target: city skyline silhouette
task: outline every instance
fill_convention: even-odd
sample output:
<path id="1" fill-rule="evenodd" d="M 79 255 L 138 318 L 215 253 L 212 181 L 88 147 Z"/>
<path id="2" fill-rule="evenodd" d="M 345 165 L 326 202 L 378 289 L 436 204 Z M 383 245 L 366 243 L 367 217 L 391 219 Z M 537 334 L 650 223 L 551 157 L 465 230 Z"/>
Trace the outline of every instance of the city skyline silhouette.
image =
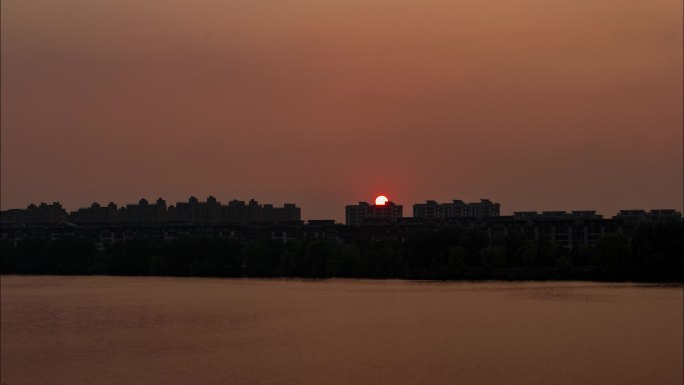
<path id="1" fill-rule="evenodd" d="M 229 384 L 420 385 L 427 384 L 516 385 L 545 384 L 684 385 L 684 12 L 683 0 L 0 0 L 0 385 L 146 385 Z"/>

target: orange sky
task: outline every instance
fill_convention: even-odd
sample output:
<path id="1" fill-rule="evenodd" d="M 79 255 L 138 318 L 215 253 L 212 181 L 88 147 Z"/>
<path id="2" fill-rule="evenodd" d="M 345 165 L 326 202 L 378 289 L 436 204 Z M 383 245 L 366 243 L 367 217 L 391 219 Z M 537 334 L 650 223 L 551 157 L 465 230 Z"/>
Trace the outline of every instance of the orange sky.
<path id="1" fill-rule="evenodd" d="M 2 0 L 2 209 L 23 207 L 32 202 L 60 200 L 70 211 L 95 201 L 125 203 L 162 196 L 171 202 L 213 194 L 221 201 L 252 198 L 271 203 L 295 202 L 302 207 L 303 218 L 343 218 L 344 204 L 373 199 L 379 192 L 408 207 L 416 201 L 489 198 L 501 202 L 503 214 L 518 210 L 595 209 L 612 216 L 620 208 L 682 208 L 682 4 L 680 0 L 498 0 L 486 1 L 466 0 L 193 0 Z"/>

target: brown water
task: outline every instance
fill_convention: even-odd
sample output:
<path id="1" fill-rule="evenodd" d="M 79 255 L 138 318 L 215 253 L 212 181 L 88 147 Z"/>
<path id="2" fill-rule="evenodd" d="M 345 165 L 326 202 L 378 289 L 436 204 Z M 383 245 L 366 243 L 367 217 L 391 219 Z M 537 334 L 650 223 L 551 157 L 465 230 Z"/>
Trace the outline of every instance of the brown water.
<path id="1" fill-rule="evenodd" d="M 29 277 L 3 276 L 2 281 L 1 350 L 2 385 L 39 384 L 535 384 L 683 384 L 683 288 L 597 283 L 436 283 L 344 280 L 311 282 L 292 281 L 94 277 Z"/>

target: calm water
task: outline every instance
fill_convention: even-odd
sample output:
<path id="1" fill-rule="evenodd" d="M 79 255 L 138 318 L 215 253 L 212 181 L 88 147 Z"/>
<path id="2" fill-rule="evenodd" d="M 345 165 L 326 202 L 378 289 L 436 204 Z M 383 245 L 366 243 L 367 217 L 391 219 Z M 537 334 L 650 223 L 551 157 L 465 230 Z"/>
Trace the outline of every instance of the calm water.
<path id="1" fill-rule="evenodd" d="M 288 281 L 96 277 L 27 277 L 5 276 L 1 278 L 1 378 L 3 385 L 38 384 L 508 384 L 683 384 L 683 288 L 589 283 L 426 283 L 395 281 Z"/>

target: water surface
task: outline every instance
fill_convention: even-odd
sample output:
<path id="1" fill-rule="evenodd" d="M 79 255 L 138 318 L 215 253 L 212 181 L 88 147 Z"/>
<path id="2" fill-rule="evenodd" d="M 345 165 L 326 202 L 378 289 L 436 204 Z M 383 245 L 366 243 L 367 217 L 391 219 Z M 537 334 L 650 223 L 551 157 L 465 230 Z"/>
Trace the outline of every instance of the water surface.
<path id="1" fill-rule="evenodd" d="M 38 384 L 416 384 L 683 384 L 683 291 L 681 287 L 576 282 L 526 283 L 490 282 L 442 283 L 346 280 L 310 281 L 116 277 L 1 277 L 1 380 L 3 385 Z"/>

